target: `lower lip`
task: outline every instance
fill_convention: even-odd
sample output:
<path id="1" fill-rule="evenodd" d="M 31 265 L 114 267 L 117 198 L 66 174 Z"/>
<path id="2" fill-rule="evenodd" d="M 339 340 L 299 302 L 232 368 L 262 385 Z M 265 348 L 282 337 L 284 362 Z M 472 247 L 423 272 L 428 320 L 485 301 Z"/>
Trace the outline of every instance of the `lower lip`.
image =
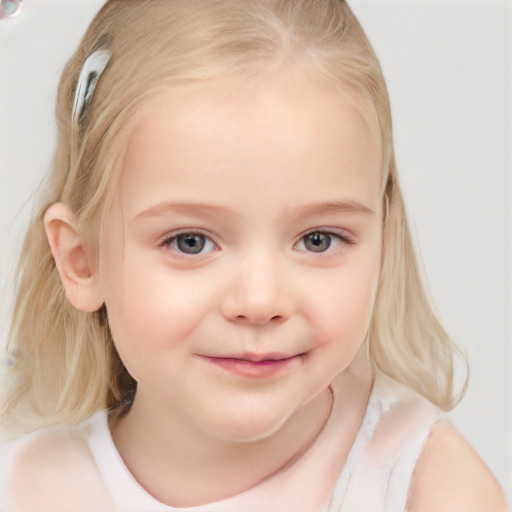
<path id="1" fill-rule="evenodd" d="M 208 361 L 212 363 L 216 366 L 234 375 L 252 378 L 268 378 L 278 374 L 292 367 L 300 361 L 301 356 L 295 356 L 290 358 L 275 360 L 269 360 L 254 362 L 245 360 L 226 358 L 207 357 Z"/>

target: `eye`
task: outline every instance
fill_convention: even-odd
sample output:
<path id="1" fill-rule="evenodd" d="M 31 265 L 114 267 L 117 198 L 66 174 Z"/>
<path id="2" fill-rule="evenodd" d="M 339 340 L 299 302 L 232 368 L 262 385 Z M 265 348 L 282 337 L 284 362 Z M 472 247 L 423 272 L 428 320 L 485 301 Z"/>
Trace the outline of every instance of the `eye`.
<path id="1" fill-rule="evenodd" d="M 163 245 L 183 254 L 192 255 L 196 255 L 213 251 L 216 247 L 216 244 L 209 238 L 203 234 L 191 232 L 185 232 L 174 236 L 168 237 L 163 243 Z"/>
<path id="2" fill-rule="evenodd" d="M 342 235 L 330 232 L 317 230 L 308 233 L 301 238 L 298 244 L 298 248 L 309 252 L 320 253 L 326 252 L 334 246 L 340 243 L 345 243 L 349 244 L 353 242 Z"/>
<path id="3" fill-rule="evenodd" d="M 313 252 L 325 252 L 331 245 L 331 235 L 327 233 L 319 232 L 310 233 L 303 237 L 304 245 L 307 250 Z"/>

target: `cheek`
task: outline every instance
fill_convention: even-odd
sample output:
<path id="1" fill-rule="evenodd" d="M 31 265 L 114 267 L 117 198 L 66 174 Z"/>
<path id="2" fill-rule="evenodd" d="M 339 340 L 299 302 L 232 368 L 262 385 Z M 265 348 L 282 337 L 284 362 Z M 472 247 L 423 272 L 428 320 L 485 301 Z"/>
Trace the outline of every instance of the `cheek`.
<path id="1" fill-rule="evenodd" d="M 342 269 L 337 276 L 326 283 L 318 305 L 315 310 L 317 318 L 316 322 L 320 345 L 328 345 L 332 343 L 342 347 L 359 347 L 366 335 L 371 317 L 379 273 L 379 264 L 373 261 L 371 265 L 364 265 L 352 266 L 347 270 Z"/>
<path id="2" fill-rule="evenodd" d="M 152 352 L 171 347 L 187 337 L 192 333 L 211 306 L 209 296 L 201 286 L 201 279 L 190 275 L 180 276 L 161 265 L 156 265 L 127 250 L 122 261 L 116 265 L 105 265 L 105 299 L 112 335 L 120 354 L 125 350 L 137 350 L 142 345 L 145 351 Z"/>

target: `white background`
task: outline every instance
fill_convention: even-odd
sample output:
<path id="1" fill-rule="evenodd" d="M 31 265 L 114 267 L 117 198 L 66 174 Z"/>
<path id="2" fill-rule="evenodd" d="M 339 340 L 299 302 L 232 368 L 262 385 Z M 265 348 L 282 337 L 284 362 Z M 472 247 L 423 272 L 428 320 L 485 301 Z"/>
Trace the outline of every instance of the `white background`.
<path id="1" fill-rule="evenodd" d="M 470 0 L 352 0 L 351 4 L 379 55 L 389 87 L 393 112 L 398 163 L 408 208 L 435 303 L 448 330 L 468 354 L 472 368 L 468 394 L 451 416 L 494 472 L 512 499 L 512 361 L 510 345 L 512 340 L 511 166 L 512 156 L 512 4 L 508 1 Z M 5 341 L 10 294 L 7 283 L 14 266 L 14 252 L 30 210 L 30 197 L 48 168 L 54 144 L 53 106 L 58 77 L 102 0 L 25 0 L 25 9 L 17 19 L 0 21 L 0 230 L 1 342 Z"/>

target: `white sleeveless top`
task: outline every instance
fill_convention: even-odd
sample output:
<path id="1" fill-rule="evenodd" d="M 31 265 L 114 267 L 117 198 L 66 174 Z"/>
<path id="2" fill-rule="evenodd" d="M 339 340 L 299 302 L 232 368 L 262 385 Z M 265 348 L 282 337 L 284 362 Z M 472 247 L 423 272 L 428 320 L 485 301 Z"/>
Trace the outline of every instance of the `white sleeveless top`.
<path id="1" fill-rule="evenodd" d="M 51 471 L 45 471 L 44 460 L 39 466 L 53 481 L 43 482 L 44 493 L 34 497 L 37 512 L 64 510 L 96 510 L 128 512 L 394 512 L 405 511 L 411 479 L 419 456 L 433 424 L 443 415 L 436 407 L 404 386 L 384 376 L 377 376 L 374 383 L 362 424 L 344 464 L 342 459 L 343 445 L 337 434 L 338 419 L 343 412 L 343 404 L 333 383 L 334 402 L 330 416 L 324 428 L 308 451 L 289 467 L 241 494 L 209 505 L 185 508 L 174 508 L 160 503 L 141 487 L 124 464 L 114 444 L 109 430 L 107 412 L 100 411 L 84 424 L 66 429 L 57 429 L 33 434 L 4 446 L 0 475 L 0 512 L 9 512 L 19 509 L 27 510 L 26 501 L 19 508 L 12 495 L 10 487 L 15 487 L 16 480 L 23 480 L 23 475 L 17 475 L 16 453 L 26 453 L 31 443 L 37 445 L 42 443 L 65 444 L 73 447 Z M 62 502 L 64 495 L 57 490 L 71 488 L 73 492 L 66 492 L 67 502 Z M 86 484 L 81 485 L 81 475 L 87 475 Z M 87 508 L 87 500 L 91 500 L 91 508 Z M 93 507 L 91 494 L 95 494 Z"/>

